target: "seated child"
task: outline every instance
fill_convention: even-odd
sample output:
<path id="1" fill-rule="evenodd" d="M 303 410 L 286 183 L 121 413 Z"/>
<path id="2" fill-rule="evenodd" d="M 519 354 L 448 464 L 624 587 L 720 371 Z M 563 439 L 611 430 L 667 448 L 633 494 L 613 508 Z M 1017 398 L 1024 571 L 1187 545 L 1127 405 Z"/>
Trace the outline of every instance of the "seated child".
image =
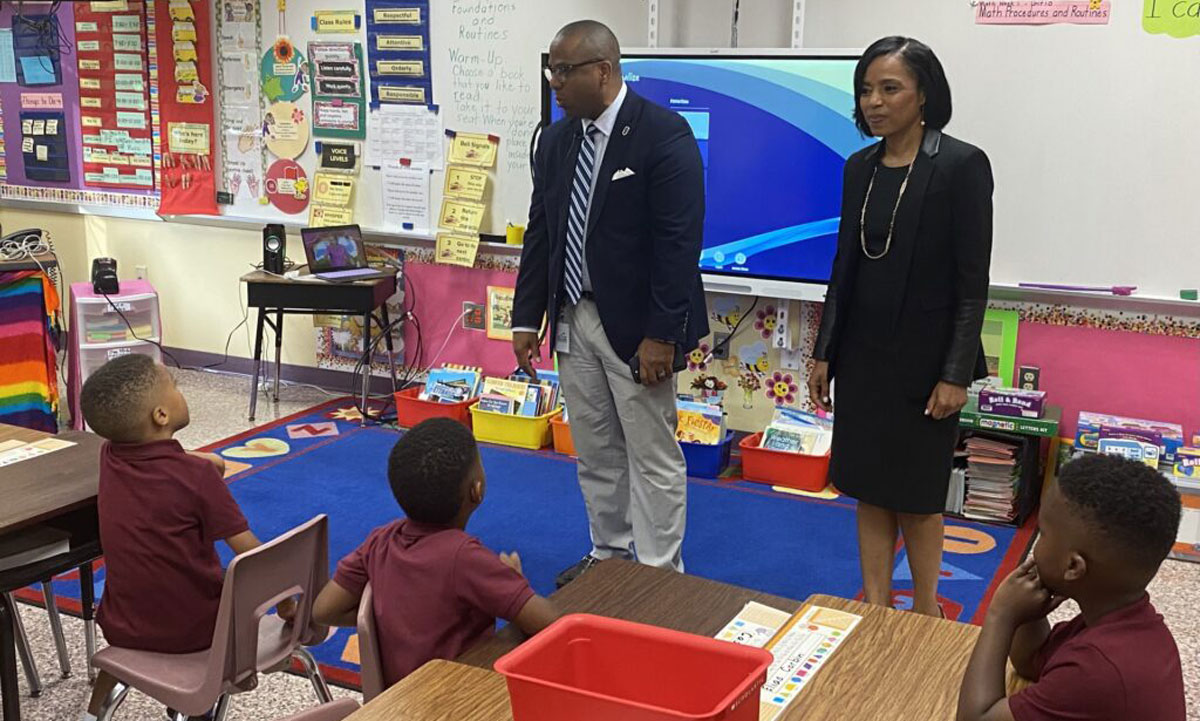
<path id="1" fill-rule="evenodd" d="M 195 652 L 211 646 L 224 575 L 214 544 L 221 539 L 239 555 L 260 545 L 223 480 L 224 462 L 219 456 L 185 451 L 172 435 L 189 424 L 188 405 L 166 368 L 145 355 L 129 354 L 106 363 L 84 382 L 80 398 L 83 415 L 91 430 L 108 440 L 101 449 L 98 496 L 99 531 L 105 559 L 105 587 L 96 616 L 108 643 L 119 647 L 175 654 Z M 92 720 L 116 680 L 103 671 L 98 677 L 84 721 Z M 285 619 L 294 614 L 294 603 L 283 603 L 278 610 Z"/>
<path id="2" fill-rule="evenodd" d="M 384 680 L 390 686 L 431 659 L 452 659 L 494 634 L 496 617 L 511 621 L 526 634 L 536 634 L 559 616 L 550 601 L 536 595 L 523 575 L 517 554 L 497 556 L 464 530 L 471 515 L 484 501 L 486 481 L 475 440 L 468 428 L 448 419 L 431 419 L 417 425 L 398 440 L 389 455 L 388 476 L 393 494 L 407 517 L 374 529 L 357 549 L 340 561 L 334 576 L 314 601 L 313 619 L 322 625 L 355 626 L 359 602 L 366 584 L 370 581 Z"/>
<path id="3" fill-rule="evenodd" d="M 1040 537 L 1032 556 L 1006 578 L 996 591 L 961 685 L 957 721 L 1055 721 L 1070 719 L 1103 721 L 1185 721 L 1185 701 L 1180 658 L 1173 636 L 1153 607 L 1145 590 L 1175 541 L 1181 515 L 1181 499 L 1172 484 L 1152 467 L 1114 456 L 1092 455 L 1070 462 L 1045 495 L 1039 519 Z M 1068 597 L 1078 602 L 1081 613 L 1073 619 L 1051 628 L 1045 617 Z M 1010 658 L 1017 673 L 1035 682 L 1009 699 L 1005 697 L 1005 658 Z"/>

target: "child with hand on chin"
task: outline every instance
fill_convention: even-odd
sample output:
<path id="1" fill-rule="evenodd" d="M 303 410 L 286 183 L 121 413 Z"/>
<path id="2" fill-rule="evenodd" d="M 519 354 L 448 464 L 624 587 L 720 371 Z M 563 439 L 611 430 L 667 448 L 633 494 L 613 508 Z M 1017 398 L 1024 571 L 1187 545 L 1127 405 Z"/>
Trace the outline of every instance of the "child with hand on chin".
<path id="1" fill-rule="evenodd" d="M 1004 580 L 994 595 L 960 689 L 957 721 L 1185 721 L 1186 712 L 1180 657 L 1171 632 L 1151 604 L 1146 589 L 1175 541 L 1181 515 L 1180 497 L 1171 483 L 1154 468 L 1115 456 L 1093 455 L 1069 463 L 1045 494 L 1039 519 L 1040 537 L 1032 555 Z M 1046 617 L 1068 598 L 1077 602 L 1081 611 L 1074 619 L 1051 627 Z M 1010 698 L 1006 698 L 1006 658 L 1018 674 L 1035 682 Z"/>

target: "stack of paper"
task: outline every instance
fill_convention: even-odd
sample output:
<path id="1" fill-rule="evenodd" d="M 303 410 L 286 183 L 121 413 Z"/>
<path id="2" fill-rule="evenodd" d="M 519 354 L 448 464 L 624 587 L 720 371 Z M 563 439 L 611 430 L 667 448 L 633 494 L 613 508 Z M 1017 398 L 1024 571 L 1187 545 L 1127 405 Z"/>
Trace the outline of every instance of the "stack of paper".
<path id="1" fill-rule="evenodd" d="M 772 420 L 762 435 L 760 447 L 765 449 L 809 455 L 826 455 L 830 450 L 832 439 L 832 423 L 828 420 L 817 416 L 792 409 L 781 407 L 776 409 Z"/>
<path id="2" fill-rule="evenodd" d="M 965 499 L 963 503 L 962 514 L 972 518 L 1010 522 L 1015 518 L 1017 511 L 1016 505 L 1021 472 L 1019 460 L 1020 445 L 996 439 L 972 436 L 965 441 L 967 459 Z"/>
<path id="3" fill-rule="evenodd" d="M 955 468 L 951 470 L 950 482 L 948 488 L 945 510 L 947 513 L 962 514 L 965 493 L 966 479 L 966 470 L 963 468 Z"/>

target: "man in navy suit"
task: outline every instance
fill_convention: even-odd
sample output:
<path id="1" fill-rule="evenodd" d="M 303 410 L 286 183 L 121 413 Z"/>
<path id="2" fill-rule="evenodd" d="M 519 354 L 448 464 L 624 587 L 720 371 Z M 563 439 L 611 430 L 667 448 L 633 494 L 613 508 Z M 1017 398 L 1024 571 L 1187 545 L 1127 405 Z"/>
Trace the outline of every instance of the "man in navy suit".
<path id="1" fill-rule="evenodd" d="M 698 267 L 704 220 L 704 171 L 694 136 L 683 117 L 640 98 L 623 83 L 618 40 L 606 26 L 593 21 L 579 21 L 563 27 L 550 46 L 547 79 L 567 117 L 543 131 L 534 160 L 534 188 L 513 309 L 514 349 L 519 365 L 532 375 L 544 316 L 560 364 L 562 384 L 578 458 L 579 480 L 588 511 L 593 547 L 588 555 L 558 576 L 562 586 L 600 560 L 616 557 L 683 571 L 681 549 L 686 517 L 686 465 L 675 436 L 676 420 L 674 369 L 708 331 L 705 302 Z"/>

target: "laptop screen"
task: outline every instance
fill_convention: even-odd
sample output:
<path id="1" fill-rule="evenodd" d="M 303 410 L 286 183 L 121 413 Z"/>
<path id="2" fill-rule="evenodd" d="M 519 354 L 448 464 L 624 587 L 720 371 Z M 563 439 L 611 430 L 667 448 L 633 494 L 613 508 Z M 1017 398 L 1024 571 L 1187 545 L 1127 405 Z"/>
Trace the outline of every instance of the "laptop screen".
<path id="1" fill-rule="evenodd" d="M 319 228 L 304 228 L 301 232 L 310 273 L 318 273 L 368 267 L 367 258 L 359 226 L 355 225 Z"/>

